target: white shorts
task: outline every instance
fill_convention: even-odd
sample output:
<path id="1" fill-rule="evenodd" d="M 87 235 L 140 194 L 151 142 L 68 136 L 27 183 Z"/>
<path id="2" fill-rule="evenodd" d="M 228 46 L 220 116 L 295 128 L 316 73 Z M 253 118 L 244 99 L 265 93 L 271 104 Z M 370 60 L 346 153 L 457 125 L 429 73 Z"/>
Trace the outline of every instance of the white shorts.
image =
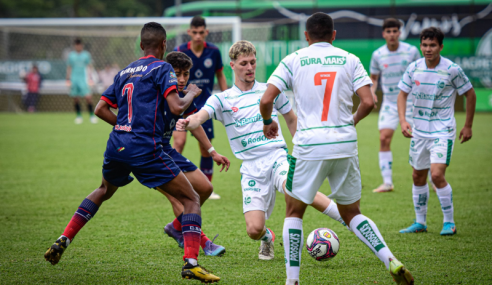
<path id="1" fill-rule="evenodd" d="M 265 218 L 268 219 L 272 212 L 275 204 L 276 190 L 283 193 L 283 184 L 287 177 L 289 166 L 287 159 L 287 151 L 284 149 L 273 150 L 269 155 L 255 160 L 244 161 L 240 168 L 241 176 L 241 184 L 243 196 L 243 213 L 255 210 L 260 210 L 265 212 Z"/>
<path id="2" fill-rule="evenodd" d="M 415 169 L 418 170 L 430 169 L 431 164 L 445 164 L 449 166 L 454 146 L 454 139 L 441 138 L 431 139 L 426 139 L 412 138 L 410 143 L 409 160 L 410 165 Z"/>
<path id="3" fill-rule="evenodd" d="M 397 107 L 396 103 L 387 103 L 383 100 L 379 114 L 378 126 L 379 130 L 385 129 L 389 129 L 396 130 L 399 124 L 399 119 Z M 413 102 L 407 102 L 406 117 L 407 122 L 413 127 Z"/>
<path id="4" fill-rule="evenodd" d="M 328 178 L 332 193 L 328 197 L 332 199 L 336 199 L 337 204 L 348 205 L 360 200 L 361 196 L 361 179 L 358 159 L 357 155 L 352 157 L 327 160 L 306 160 L 291 158 L 288 177 L 286 185 L 286 194 L 307 204 L 312 204 L 316 195 L 324 180 Z"/>

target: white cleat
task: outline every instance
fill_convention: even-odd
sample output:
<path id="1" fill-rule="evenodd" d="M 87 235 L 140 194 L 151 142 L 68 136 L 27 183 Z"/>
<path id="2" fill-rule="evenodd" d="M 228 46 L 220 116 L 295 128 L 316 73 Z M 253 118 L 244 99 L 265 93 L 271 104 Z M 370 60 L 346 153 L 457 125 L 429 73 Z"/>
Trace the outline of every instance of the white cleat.
<path id="1" fill-rule="evenodd" d="M 82 124 L 83 122 L 83 118 L 78 116 L 79 117 L 76 117 L 74 122 L 76 123 L 74 124 Z"/>
<path id="2" fill-rule="evenodd" d="M 91 116 L 90 118 L 90 122 L 93 124 L 97 124 L 98 122 L 98 120 L 96 116 Z"/>
<path id="3" fill-rule="evenodd" d="M 273 241 L 269 242 L 261 241 L 261 243 L 259 253 L 259 259 L 262 260 L 273 260 L 274 258 L 274 243 Z"/>
<path id="4" fill-rule="evenodd" d="M 219 195 L 214 192 L 212 192 L 212 193 L 209 197 L 208 199 L 215 200 L 221 199 L 220 195 Z"/>
<path id="5" fill-rule="evenodd" d="M 384 183 L 377 188 L 373 190 L 373 193 L 379 193 L 390 192 L 394 191 L 394 187 L 393 184 L 388 184 Z"/>
<path id="6" fill-rule="evenodd" d="M 286 285 L 299 285 L 299 280 L 297 279 L 287 279 L 286 281 Z"/>

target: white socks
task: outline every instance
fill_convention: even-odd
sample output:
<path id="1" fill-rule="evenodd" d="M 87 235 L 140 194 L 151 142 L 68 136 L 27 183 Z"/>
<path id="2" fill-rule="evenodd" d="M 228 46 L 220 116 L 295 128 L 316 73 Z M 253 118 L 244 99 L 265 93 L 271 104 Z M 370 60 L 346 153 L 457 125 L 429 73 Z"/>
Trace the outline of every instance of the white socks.
<path id="1" fill-rule="evenodd" d="M 287 279 L 290 282 L 294 282 L 299 280 L 300 267 L 301 261 L 301 255 L 303 243 L 302 219 L 292 217 L 288 217 L 284 219 L 283 236 L 283 240 L 284 246 L 286 267 Z"/>
<path id="2" fill-rule="evenodd" d="M 360 240 L 366 244 L 374 253 L 385 265 L 389 270 L 389 258 L 394 258 L 394 256 L 389 249 L 385 243 L 383 238 L 374 222 L 366 216 L 359 214 L 352 219 L 350 223 L 350 227 Z"/>
<path id="3" fill-rule="evenodd" d="M 266 228 L 266 232 L 265 233 L 260 239 L 260 240 L 268 243 L 272 241 L 273 237 L 273 236 L 271 232 L 268 228 Z"/>
<path id="4" fill-rule="evenodd" d="M 392 155 L 392 151 L 388 151 L 382 152 L 380 150 L 379 155 L 379 163 L 382 177 L 385 184 L 393 184 L 392 181 L 392 163 L 393 162 Z"/>
<path id="5" fill-rule="evenodd" d="M 441 206 L 444 218 L 443 222 L 445 223 L 447 222 L 454 223 L 454 210 L 452 198 L 452 189 L 450 185 L 450 183 L 443 188 L 437 188 L 436 192 L 438 197 L 440 201 Z"/>
<path id="6" fill-rule="evenodd" d="M 328 216 L 334 220 L 340 222 L 343 226 L 347 226 L 341 217 L 341 216 L 338 210 L 337 205 L 334 201 L 331 201 L 327 208 L 322 213 Z"/>
<path id="7" fill-rule="evenodd" d="M 412 189 L 414 208 L 416 216 L 416 222 L 422 224 L 422 225 L 426 225 L 427 206 L 428 202 L 429 194 L 429 188 L 427 182 L 424 186 L 419 186 L 413 185 Z"/>

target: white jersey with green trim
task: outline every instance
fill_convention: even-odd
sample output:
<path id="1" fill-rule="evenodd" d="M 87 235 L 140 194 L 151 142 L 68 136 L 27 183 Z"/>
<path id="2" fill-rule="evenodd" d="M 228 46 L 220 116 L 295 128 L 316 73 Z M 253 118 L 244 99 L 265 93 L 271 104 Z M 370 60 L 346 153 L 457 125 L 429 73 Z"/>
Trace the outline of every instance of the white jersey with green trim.
<path id="1" fill-rule="evenodd" d="M 328 43 L 315 43 L 284 58 L 267 82 L 274 85 L 281 91 L 292 89 L 295 97 L 298 118 L 297 129 L 293 141 L 294 145 L 293 156 L 306 160 L 322 160 L 357 156 L 357 134 L 354 126 L 352 110 L 353 105 L 352 96 L 360 87 L 373 84 L 358 57 L 343 50 L 335 47 Z"/>
<path id="2" fill-rule="evenodd" d="M 413 136 L 417 138 L 431 139 L 440 138 L 447 138 L 454 139 L 456 135 L 456 124 L 454 116 L 454 108 L 456 97 L 456 93 L 462 95 L 473 87 L 461 67 L 450 60 L 441 56 L 438 65 L 433 69 L 428 69 L 424 58 L 420 59 L 410 64 L 401 80 L 399 84 L 399 88 L 406 93 L 413 95 L 413 103 L 414 107 L 413 116 Z"/>
<path id="3" fill-rule="evenodd" d="M 383 101 L 386 103 L 391 103 L 396 105 L 397 99 L 399 92 L 398 84 L 409 64 L 421 57 L 417 48 L 407 43 L 399 42 L 399 45 L 396 51 L 391 51 L 388 49 L 386 44 L 374 51 L 371 58 L 370 69 L 370 74 L 380 75 L 381 81 L 381 86 L 383 93 Z M 408 98 L 409 102 L 412 98 Z"/>
<path id="4" fill-rule="evenodd" d="M 269 153 L 274 149 L 282 148 L 288 149 L 279 127 L 279 136 L 274 139 L 270 140 L 265 137 L 263 133 L 263 119 L 259 110 L 259 104 L 260 100 L 267 88 L 268 83 L 260 83 L 255 81 L 253 88 L 247 91 L 242 91 L 235 85 L 231 88 L 221 93 L 210 96 L 202 110 L 206 110 L 209 114 L 209 118 L 213 118 L 219 121 L 225 126 L 230 145 L 234 154 L 238 159 L 245 160 L 249 160 L 261 158 Z M 272 114 L 272 119 L 278 123 L 278 113 L 285 114 L 291 111 L 292 107 L 286 95 L 282 92 L 274 101 L 274 106 Z"/>

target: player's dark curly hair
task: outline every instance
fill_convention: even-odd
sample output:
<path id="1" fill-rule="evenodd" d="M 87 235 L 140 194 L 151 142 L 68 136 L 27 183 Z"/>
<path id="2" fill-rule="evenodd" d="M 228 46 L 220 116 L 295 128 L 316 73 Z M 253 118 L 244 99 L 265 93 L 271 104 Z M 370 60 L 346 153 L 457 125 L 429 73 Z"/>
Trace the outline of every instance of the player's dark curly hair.
<path id="1" fill-rule="evenodd" d="M 401 25 L 401 22 L 398 20 L 394 18 L 388 18 L 384 20 L 382 28 L 383 32 L 386 28 L 392 28 L 396 27 L 396 28 L 400 29 Z"/>
<path id="2" fill-rule="evenodd" d="M 421 31 L 420 36 L 420 42 L 422 42 L 422 40 L 428 39 L 433 40 L 431 39 L 435 39 L 438 41 L 439 45 L 442 45 L 443 44 L 444 34 L 439 28 L 434 27 L 430 27 Z"/>
<path id="3" fill-rule="evenodd" d="M 206 23 L 204 18 L 198 15 L 192 18 L 190 25 L 192 27 L 202 27 L 202 26 L 206 28 Z"/>
<path id="4" fill-rule="evenodd" d="M 325 13 L 317 12 L 308 18 L 306 24 L 306 30 L 311 40 L 318 41 L 330 41 L 333 33 L 334 28 L 334 24 L 333 20 L 330 16 Z"/>
<path id="5" fill-rule="evenodd" d="M 182 71 L 185 71 L 190 70 L 193 65 L 193 63 L 190 57 L 184 53 L 182 52 L 170 52 L 166 57 L 166 62 L 168 62 L 173 68 L 174 69 L 178 69 Z"/>
<path id="6" fill-rule="evenodd" d="M 166 41 L 166 32 L 164 28 L 161 24 L 154 22 L 149 22 L 144 25 L 141 31 L 141 42 L 144 48 L 157 48 L 165 39 Z"/>

